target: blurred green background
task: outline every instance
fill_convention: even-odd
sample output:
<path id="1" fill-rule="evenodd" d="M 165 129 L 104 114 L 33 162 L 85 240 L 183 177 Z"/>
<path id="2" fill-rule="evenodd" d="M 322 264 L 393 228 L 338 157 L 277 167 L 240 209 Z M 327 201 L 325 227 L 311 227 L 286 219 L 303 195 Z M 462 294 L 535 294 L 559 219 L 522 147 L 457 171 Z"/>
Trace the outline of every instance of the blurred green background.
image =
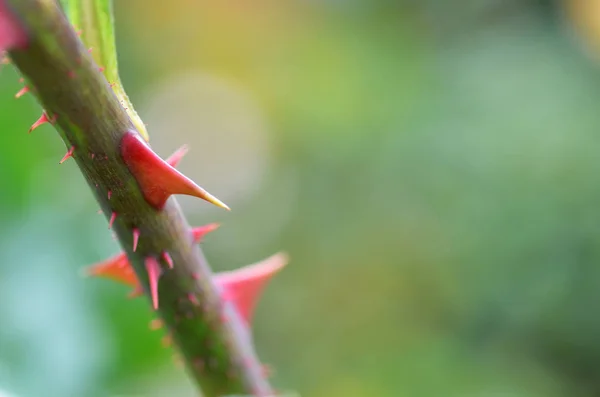
<path id="1" fill-rule="evenodd" d="M 194 199 L 179 199 L 193 224 L 220 221 L 223 226 L 202 245 L 215 270 L 233 269 L 285 249 L 293 262 L 271 282 L 258 308 L 253 333 L 261 359 L 275 368 L 273 381 L 280 390 L 298 392 L 304 397 L 539 397 L 600 396 L 600 0 L 485 0 L 228 0 L 115 0 L 121 73 L 126 89 L 148 127 L 153 146 L 164 157 L 185 142 L 192 147 L 180 169 L 234 208 L 229 214 Z M 148 329 L 152 314 L 145 299 L 127 300 L 127 287 L 82 277 L 81 269 L 120 250 L 73 161 L 57 166 L 66 148 L 49 125 L 27 134 L 41 110 L 30 95 L 15 101 L 19 75 L 9 65 L 0 71 L 0 211 L 0 396 L 20 397 L 39 396 L 195 396 L 194 388 L 161 343 L 162 332 Z"/>

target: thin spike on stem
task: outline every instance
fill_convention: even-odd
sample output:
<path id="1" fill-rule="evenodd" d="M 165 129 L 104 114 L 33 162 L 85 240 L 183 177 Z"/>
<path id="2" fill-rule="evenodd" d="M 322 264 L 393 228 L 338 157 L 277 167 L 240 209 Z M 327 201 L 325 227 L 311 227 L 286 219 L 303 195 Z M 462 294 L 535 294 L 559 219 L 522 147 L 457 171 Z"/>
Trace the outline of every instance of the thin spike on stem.
<path id="1" fill-rule="evenodd" d="M 140 230 L 136 228 L 134 228 L 133 231 L 133 252 L 135 252 L 137 248 L 140 235 Z"/>
<path id="2" fill-rule="evenodd" d="M 111 214 L 111 219 L 110 217 L 108 228 L 111 229 L 112 229 L 114 223 L 117 217 L 117 212 L 113 211 Z"/>
<path id="3" fill-rule="evenodd" d="M 75 146 L 74 145 L 69 148 L 69 149 L 62 159 L 60 160 L 59 164 L 61 164 L 63 163 L 70 158 L 73 157 L 74 152 L 75 148 Z"/>
<path id="4" fill-rule="evenodd" d="M 30 90 L 29 86 L 25 86 L 19 90 L 15 95 L 15 98 L 20 98 L 24 95 L 30 91 Z"/>
<path id="5" fill-rule="evenodd" d="M 145 265 L 148 276 L 149 286 L 153 308 L 157 310 L 159 305 L 158 290 L 158 283 L 160 275 L 160 266 L 156 260 L 156 259 L 152 257 L 145 258 Z"/>

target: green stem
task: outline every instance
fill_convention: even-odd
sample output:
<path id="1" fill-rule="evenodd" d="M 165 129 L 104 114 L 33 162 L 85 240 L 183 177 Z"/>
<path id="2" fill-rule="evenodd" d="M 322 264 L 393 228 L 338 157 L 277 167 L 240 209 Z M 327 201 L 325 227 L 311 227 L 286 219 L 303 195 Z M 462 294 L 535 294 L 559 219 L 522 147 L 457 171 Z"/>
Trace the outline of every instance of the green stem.
<path id="1" fill-rule="evenodd" d="M 148 280 L 143 261 L 148 256 L 158 257 L 163 250 L 169 252 L 176 266 L 161 277 L 159 287 L 160 304 L 158 312 L 183 357 L 189 372 L 201 388 L 203 395 L 209 397 L 239 394 L 265 396 L 275 394 L 264 375 L 253 348 L 248 330 L 232 304 L 222 300 L 212 278 L 212 273 L 201 252 L 191 239 L 189 226 L 174 198 L 169 199 L 165 207 L 159 212 L 147 203 L 136 181 L 121 158 L 119 145 L 126 131 L 135 129 L 134 125 L 90 55 L 79 39 L 55 0 L 6 0 L 28 32 L 29 43 L 26 48 L 9 52 L 12 61 L 25 77 L 50 118 L 56 117 L 55 124 L 68 149 L 74 146 L 74 158 L 107 217 L 114 211 L 119 214 L 113 228 L 148 296 Z M 132 252 L 133 228 L 141 230 L 140 241 L 136 252 Z M 112 191 L 110 200 L 107 192 Z"/>

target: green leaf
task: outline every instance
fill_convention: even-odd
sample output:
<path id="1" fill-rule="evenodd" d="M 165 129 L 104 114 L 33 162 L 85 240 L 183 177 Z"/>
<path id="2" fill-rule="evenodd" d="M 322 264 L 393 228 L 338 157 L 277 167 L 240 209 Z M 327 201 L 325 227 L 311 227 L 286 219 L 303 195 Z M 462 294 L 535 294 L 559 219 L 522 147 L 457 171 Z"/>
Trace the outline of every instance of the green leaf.
<path id="1" fill-rule="evenodd" d="M 149 138 L 144 124 L 134 109 L 124 89 L 119 77 L 115 39 L 112 0 L 61 0 L 62 7 L 74 28 L 78 32 L 83 43 L 89 48 L 94 59 L 101 69 L 107 80 L 111 85 L 114 92 L 139 132 L 148 142 Z"/>

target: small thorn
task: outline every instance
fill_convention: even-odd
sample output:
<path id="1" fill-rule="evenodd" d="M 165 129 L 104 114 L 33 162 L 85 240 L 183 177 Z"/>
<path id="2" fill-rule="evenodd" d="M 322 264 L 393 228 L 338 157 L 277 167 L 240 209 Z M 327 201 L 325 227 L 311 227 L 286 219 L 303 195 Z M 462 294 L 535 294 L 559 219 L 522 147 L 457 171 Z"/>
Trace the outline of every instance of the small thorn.
<path id="1" fill-rule="evenodd" d="M 108 200 L 110 200 L 112 196 L 112 191 L 110 190 L 108 190 L 107 194 Z"/>
<path id="2" fill-rule="evenodd" d="M 193 238 L 194 243 L 198 243 L 202 240 L 205 235 L 218 229 L 220 225 L 217 223 L 212 223 L 210 224 L 205 225 L 198 227 L 192 228 L 192 232 Z"/>
<path id="3" fill-rule="evenodd" d="M 151 294 L 153 309 L 158 309 L 159 302 L 158 295 L 158 283 L 160 272 L 160 266 L 156 260 L 152 257 L 148 257 L 145 261 L 145 265 L 148 276 L 150 293 Z"/>
<path id="4" fill-rule="evenodd" d="M 98 70 L 100 72 L 104 72 L 105 68 L 103 67 L 99 67 Z"/>
<path id="5" fill-rule="evenodd" d="M 183 194 L 198 197 L 225 209 L 230 208 L 193 182 L 163 160 L 142 140 L 136 132 L 130 131 L 124 135 L 121 141 L 121 156 L 138 183 L 148 203 L 158 209 L 162 209 L 170 196 L 174 194 Z"/>
<path id="6" fill-rule="evenodd" d="M 77 30 L 76 33 L 78 36 L 81 36 L 82 32 L 82 30 Z"/>
<path id="7" fill-rule="evenodd" d="M 92 160 L 95 158 L 95 153 L 90 153 L 90 156 Z"/>
<path id="8" fill-rule="evenodd" d="M 98 214 L 102 214 L 103 212 L 102 208 L 101 210 L 100 208 L 97 212 Z"/>
<path id="9" fill-rule="evenodd" d="M 44 112 L 39 118 L 30 128 L 28 132 L 29 133 L 30 133 L 37 128 L 42 125 L 46 123 L 53 123 L 53 120 L 51 120 L 48 118 L 46 113 Z"/>
<path id="10" fill-rule="evenodd" d="M 75 151 L 75 146 L 71 146 L 70 148 L 65 155 L 61 160 L 59 163 L 60 164 L 64 163 L 66 160 L 72 157 L 73 157 L 74 149 Z"/>
<path id="11" fill-rule="evenodd" d="M 67 72 L 67 76 L 72 79 L 74 79 L 76 76 L 76 74 L 74 70 L 70 70 Z"/>
<path id="12" fill-rule="evenodd" d="M 173 167 L 177 167 L 182 158 L 186 155 L 189 150 L 189 149 L 187 145 L 183 145 L 178 149 L 170 156 L 165 160 L 167 163 Z"/>
<path id="13" fill-rule="evenodd" d="M 140 233 L 139 229 L 135 228 L 133 230 L 133 252 L 135 252 L 136 251 L 140 235 Z"/>
<path id="14" fill-rule="evenodd" d="M 85 271 L 85 275 L 106 278 L 129 285 L 138 285 L 137 278 L 132 268 L 129 264 L 128 259 L 125 254 L 122 253 L 97 264 L 88 267 Z"/>
<path id="15" fill-rule="evenodd" d="M 117 217 L 117 213 L 113 211 L 110 218 L 108 228 L 111 229 Z"/>
<path id="16" fill-rule="evenodd" d="M 25 86 L 15 94 L 15 98 L 17 98 L 17 99 L 21 97 L 30 91 L 30 88 L 27 86 Z"/>
<path id="17" fill-rule="evenodd" d="M 24 81 L 25 81 L 23 77 L 19 78 L 18 82 L 19 80 L 19 83 L 24 83 Z"/>
<path id="18" fill-rule="evenodd" d="M 109 87 L 110 86 L 112 89 L 115 85 L 116 87 L 116 82 L 112 82 L 114 83 L 110 83 Z"/>
<path id="19" fill-rule="evenodd" d="M 168 252 L 164 251 L 161 253 L 162 257 L 167 264 L 170 269 L 173 269 L 173 262 L 171 257 Z"/>
<path id="20" fill-rule="evenodd" d="M 88 53 L 91 53 L 93 49 L 93 47 L 89 47 L 91 48 L 88 48 Z"/>
<path id="21" fill-rule="evenodd" d="M 258 263 L 251 265 L 229 272 L 220 273 L 216 276 L 215 280 L 222 289 L 222 293 L 223 299 L 230 300 L 234 305 L 243 319 L 249 324 L 251 320 L 259 295 L 273 275 L 283 268 L 288 263 L 288 258 L 286 254 L 278 253 Z"/>

